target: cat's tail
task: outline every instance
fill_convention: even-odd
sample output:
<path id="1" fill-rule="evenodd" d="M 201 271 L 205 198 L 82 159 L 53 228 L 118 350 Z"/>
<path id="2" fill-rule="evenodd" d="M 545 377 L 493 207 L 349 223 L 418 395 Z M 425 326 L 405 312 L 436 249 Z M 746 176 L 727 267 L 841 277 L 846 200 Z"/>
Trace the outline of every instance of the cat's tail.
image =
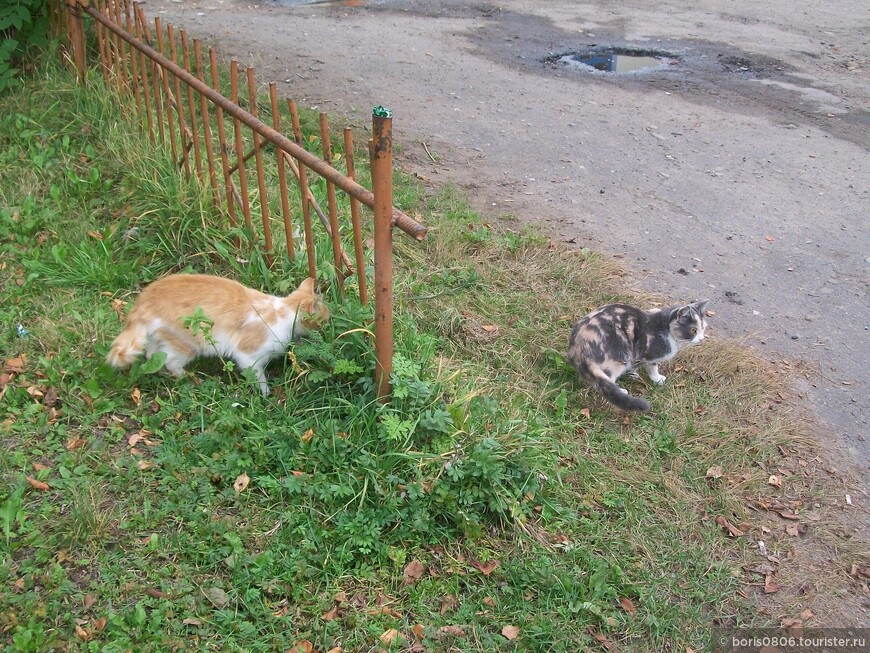
<path id="1" fill-rule="evenodd" d="M 147 330 L 145 326 L 140 324 L 128 324 L 127 326 L 114 341 L 107 355 L 107 361 L 112 367 L 119 368 L 127 367 L 133 363 L 145 347 L 147 336 Z"/>
<path id="2" fill-rule="evenodd" d="M 650 410 L 651 407 L 648 401 L 641 397 L 634 396 L 628 393 L 614 382 L 602 371 L 598 369 L 589 369 L 586 375 L 584 375 L 593 386 L 597 390 L 603 395 L 606 400 L 621 410 L 631 412 L 641 412 Z"/>

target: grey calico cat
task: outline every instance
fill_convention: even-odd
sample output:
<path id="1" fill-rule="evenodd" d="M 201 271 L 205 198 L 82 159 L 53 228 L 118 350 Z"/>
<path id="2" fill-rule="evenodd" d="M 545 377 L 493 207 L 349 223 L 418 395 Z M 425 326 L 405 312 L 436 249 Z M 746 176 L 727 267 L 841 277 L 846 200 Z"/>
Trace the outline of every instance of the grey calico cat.
<path id="1" fill-rule="evenodd" d="M 630 395 L 615 383 L 624 373 L 631 373 L 637 366 L 643 366 L 654 383 L 663 384 L 666 378 L 658 372 L 658 365 L 672 358 L 681 347 L 703 341 L 706 325 L 704 311 L 709 299 L 685 305 L 661 309 L 643 310 L 624 304 L 610 304 L 593 311 L 575 324 L 569 337 L 568 359 L 577 370 L 580 377 L 601 393 L 607 401 L 624 411 L 648 411 L 651 405 L 643 398 Z"/>

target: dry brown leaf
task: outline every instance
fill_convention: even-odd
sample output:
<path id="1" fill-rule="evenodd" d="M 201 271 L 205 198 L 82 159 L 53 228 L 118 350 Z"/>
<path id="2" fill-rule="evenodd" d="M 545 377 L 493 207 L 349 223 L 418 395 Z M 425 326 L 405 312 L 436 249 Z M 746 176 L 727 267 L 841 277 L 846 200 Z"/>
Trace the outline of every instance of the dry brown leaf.
<path id="1" fill-rule="evenodd" d="M 313 428 L 309 428 L 301 437 L 302 442 L 304 443 L 308 443 L 314 436 L 314 430 Z"/>
<path id="2" fill-rule="evenodd" d="M 782 477 L 779 475 L 771 475 L 768 480 L 768 484 L 775 487 L 780 488 L 782 487 Z"/>
<path id="3" fill-rule="evenodd" d="M 590 419 L 591 415 L 591 410 L 587 407 L 580 409 L 580 414 L 587 419 Z"/>
<path id="4" fill-rule="evenodd" d="M 411 630 L 417 640 L 423 640 L 424 638 L 425 627 L 421 624 L 418 623 L 413 626 Z"/>
<path id="5" fill-rule="evenodd" d="M 778 584 L 774 581 L 772 575 L 768 575 L 765 577 L 764 592 L 765 594 L 769 594 L 777 592 L 779 588 Z"/>
<path id="6" fill-rule="evenodd" d="M 342 653 L 342 648 L 338 646 L 329 650 L 327 653 Z"/>
<path id="7" fill-rule="evenodd" d="M 107 624 L 107 617 L 102 617 L 92 622 L 93 629 L 95 633 L 101 633 L 105 628 Z"/>
<path id="8" fill-rule="evenodd" d="M 496 601 L 491 597 L 486 597 L 482 598 L 482 602 L 486 605 L 490 607 L 495 607 L 496 605 Z"/>
<path id="9" fill-rule="evenodd" d="M 471 564 L 476 568 L 487 578 L 500 564 L 499 560 L 494 560 L 484 563 L 481 562 L 475 559 L 471 559 Z"/>
<path id="10" fill-rule="evenodd" d="M 24 591 L 25 587 L 25 581 L 24 577 L 19 577 L 13 584 L 14 589 L 19 593 Z"/>
<path id="11" fill-rule="evenodd" d="M 520 628 L 513 625 L 505 625 L 502 629 L 501 633 L 503 637 L 510 641 L 515 639 L 519 636 Z"/>
<path id="12" fill-rule="evenodd" d="M 421 577 L 425 570 L 424 566 L 420 561 L 415 559 L 406 565 L 403 574 L 405 585 L 412 583 Z"/>
<path id="13" fill-rule="evenodd" d="M 86 594 L 83 599 L 83 608 L 87 611 L 97 603 L 97 597 L 91 594 Z"/>
<path id="14" fill-rule="evenodd" d="M 233 487 L 236 493 L 239 494 L 245 490 L 248 486 L 250 482 L 250 477 L 244 472 L 238 476 L 233 484 Z"/>
<path id="15" fill-rule="evenodd" d="M 183 625 L 191 626 L 195 627 L 199 627 L 203 624 L 198 619 L 192 618 L 185 618 L 182 622 Z"/>
<path id="16" fill-rule="evenodd" d="M 65 448 L 70 451 L 78 450 L 86 444 L 86 440 L 79 436 L 72 436 L 65 444 Z"/>
<path id="17" fill-rule="evenodd" d="M 724 474 L 723 468 L 720 465 L 710 466 L 706 472 L 705 477 L 708 479 L 717 479 L 721 478 Z"/>
<path id="18" fill-rule="evenodd" d="M 334 620 L 339 616 L 338 611 L 338 606 L 335 606 L 322 615 L 321 618 L 324 621 L 330 621 Z"/>
<path id="19" fill-rule="evenodd" d="M 459 604 L 455 596 L 451 594 L 443 596 L 440 609 L 440 614 L 445 615 L 448 611 L 452 611 Z"/>
<path id="20" fill-rule="evenodd" d="M 26 480 L 32 488 L 42 491 L 46 491 L 50 489 L 49 486 L 45 483 L 27 475 Z"/>
<path id="21" fill-rule="evenodd" d="M 137 463 L 137 467 L 140 471 L 144 471 L 154 466 L 152 462 L 144 459 L 140 459 Z"/>
<path id="22" fill-rule="evenodd" d="M 460 637 L 464 637 L 465 633 L 464 629 L 460 626 L 456 625 L 447 625 L 439 628 L 437 632 L 440 635 L 447 635 Z"/>
<path id="23" fill-rule="evenodd" d="M 389 645 L 398 639 L 402 637 L 401 633 L 396 629 L 393 628 L 386 631 L 379 636 L 380 641 L 385 645 Z"/>
<path id="24" fill-rule="evenodd" d="M 90 637 L 89 633 L 85 630 L 79 625 L 75 625 L 75 633 L 78 638 L 86 642 L 89 641 Z"/>
<path id="25" fill-rule="evenodd" d="M 729 523 L 727 519 L 720 515 L 716 517 L 716 523 L 727 532 L 730 537 L 739 537 L 744 535 L 744 532 L 735 526 Z"/>
<path id="26" fill-rule="evenodd" d="M 131 398 L 138 407 L 141 402 L 141 392 L 138 387 L 133 389 L 131 393 Z"/>
<path id="27" fill-rule="evenodd" d="M 613 649 L 615 645 L 613 641 L 609 639 L 606 635 L 599 633 L 594 633 L 594 638 L 608 651 Z"/>
<path id="28" fill-rule="evenodd" d="M 314 649 L 313 644 L 308 640 L 303 640 L 295 643 L 286 653 L 311 653 Z"/>
<path id="29" fill-rule="evenodd" d="M 624 610 L 633 616 L 636 614 L 636 609 L 632 601 L 626 597 L 622 597 L 620 600 L 620 604 Z"/>
<path id="30" fill-rule="evenodd" d="M 145 588 L 145 593 L 154 598 L 165 598 L 166 594 L 162 591 L 158 589 L 154 588 Z"/>
<path id="31" fill-rule="evenodd" d="M 800 533 L 800 524 L 796 522 L 791 523 L 787 524 L 785 529 L 787 534 L 793 537 L 797 537 Z"/>
<path id="32" fill-rule="evenodd" d="M 19 374 L 23 372 L 27 362 L 26 354 L 21 356 L 5 360 L 3 368 L 4 371 L 9 374 Z"/>

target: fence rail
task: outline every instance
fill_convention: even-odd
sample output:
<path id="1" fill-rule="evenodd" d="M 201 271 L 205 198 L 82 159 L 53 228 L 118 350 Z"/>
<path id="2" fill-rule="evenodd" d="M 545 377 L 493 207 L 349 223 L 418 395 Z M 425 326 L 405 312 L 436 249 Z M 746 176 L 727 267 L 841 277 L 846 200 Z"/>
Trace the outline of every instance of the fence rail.
<path id="1" fill-rule="evenodd" d="M 416 240 L 424 239 L 427 228 L 392 205 L 392 126 L 390 113 L 378 107 L 373 112 L 369 149 L 372 191 L 356 181 L 352 130 L 343 130 L 346 174 L 335 168 L 327 113 L 320 113 L 319 135 L 309 137 L 322 143 L 322 158 L 307 150 L 295 101 L 287 100 L 293 139 L 281 132 L 281 108 L 275 83 L 270 83 L 267 109 L 271 114 L 272 126 L 261 120 L 254 69 L 249 67 L 243 72 L 248 96 L 241 100 L 238 62 L 231 61 L 229 73 L 230 98 L 221 93 L 221 75 L 215 51 L 210 48 L 206 67 L 200 40 L 192 39 L 193 58 L 187 33 L 153 19 L 156 41 L 140 4 L 127 0 L 57 0 L 50 12 L 53 34 L 63 39 L 80 80 L 85 78 L 88 70 L 87 29 L 94 29 L 101 73 L 108 88 L 116 89 L 123 110 L 132 113 L 152 144 L 167 148 L 181 173 L 210 189 L 215 205 L 224 208 L 231 230 L 243 225 L 252 238 L 263 246 L 267 264 L 274 264 L 273 214 L 280 214 L 287 256 L 293 262 L 295 253 L 293 205 L 287 171 L 296 182 L 309 276 L 318 277 L 312 212 L 331 240 L 337 297 L 345 297 L 345 280 L 355 273 L 361 302 L 369 302 L 360 210 L 361 203 L 373 211 L 376 385 L 380 397 L 389 397 L 393 349 L 392 316 L 392 230 L 395 226 Z M 342 230 L 348 232 L 347 216 L 339 216 L 336 189 L 348 195 L 353 260 L 342 244 Z M 326 184 L 327 207 L 324 212 L 312 191 L 309 173 Z M 256 172 L 256 184 L 250 183 L 247 170 L 252 158 Z M 266 163 L 266 144 L 275 147 L 274 163 Z M 269 199 L 277 193 L 279 209 L 271 210 Z M 255 227 L 254 204 L 259 204 L 259 225 Z"/>

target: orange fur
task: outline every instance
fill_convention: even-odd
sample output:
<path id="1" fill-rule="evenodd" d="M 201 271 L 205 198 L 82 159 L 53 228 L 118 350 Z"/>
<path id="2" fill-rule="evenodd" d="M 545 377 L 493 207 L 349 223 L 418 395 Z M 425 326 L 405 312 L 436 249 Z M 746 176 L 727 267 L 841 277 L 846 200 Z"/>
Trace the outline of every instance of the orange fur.
<path id="1" fill-rule="evenodd" d="M 329 317 L 329 311 L 316 291 L 314 278 L 307 278 L 294 292 L 283 298 L 268 295 L 231 280 L 207 275 L 175 274 L 153 282 L 142 291 L 127 319 L 127 326 L 115 340 L 107 356 L 108 363 L 117 368 L 129 366 L 143 350 L 147 358 L 160 351 L 167 353 L 165 368 L 174 375 L 180 375 L 189 361 L 198 356 L 222 356 L 233 359 L 241 368 L 253 368 L 264 395 L 269 392 L 264 369 L 269 360 L 282 354 L 291 340 L 319 328 Z M 211 324 L 200 324 L 199 334 L 185 327 L 183 322 L 196 314 L 198 309 Z"/>

